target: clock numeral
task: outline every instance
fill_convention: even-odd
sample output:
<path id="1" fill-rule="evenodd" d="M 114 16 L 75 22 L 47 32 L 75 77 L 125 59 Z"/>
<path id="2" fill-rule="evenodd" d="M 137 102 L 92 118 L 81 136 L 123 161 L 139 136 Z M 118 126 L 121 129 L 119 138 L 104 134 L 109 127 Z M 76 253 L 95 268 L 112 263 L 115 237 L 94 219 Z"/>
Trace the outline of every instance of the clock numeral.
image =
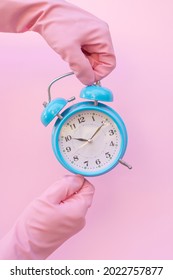
<path id="1" fill-rule="evenodd" d="M 70 125 L 70 128 L 73 129 L 71 130 L 76 129 L 76 125 L 75 124 L 71 124 L 73 125 Z"/>
<path id="2" fill-rule="evenodd" d="M 94 115 L 93 117 L 92 115 L 92 120 L 95 121 Z"/>
<path id="3" fill-rule="evenodd" d="M 98 165 L 102 164 L 101 163 L 100 159 L 98 159 L 94 162 Z"/>
<path id="4" fill-rule="evenodd" d="M 109 130 L 109 135 L 111 136 L 115 134 L 115 131 L 113 130 Z"/>
<path id="5" fill-rule="evenodd" d="M 78 161 L 79 159 L 79 157 L 78 156 L 74 156 L 73 159 L 74 161 Z"/>
<path id="6" fill-rule="evenodd" d="M 67 135 L 65 138 L 66 143 L 67 142 L 71 140 L 72 139 L 71 135 Z"/>
<path id="7" fill-rule="evenodd" d="M 115 146 L 115 144 L 112 140 L 110 143 L 110 146 Z"/>
<path id="8" fill-rule="evenodd" d="M 66 151 L 69 152 L 71 151 L 71 147 L 66 147 Z"/>
<path id="9" fill-rule="evenodd" d="M 78 120 L 79 124 L 83 122 L 85 122 L 85 118 L 83 117 L 82 117 L 78 118 Z"/>
<path id="10" fill-rule="evenodd" d="M 88 168 L 88 162 L 90 161 L 85 161 L 84 163 L 86 168 L 87 166 Z"/>
<path id="11" fill-rule="evenodd" d="M 105 153 L 106 158 L 111 158 L 111 154 L 108 152 Z"/>

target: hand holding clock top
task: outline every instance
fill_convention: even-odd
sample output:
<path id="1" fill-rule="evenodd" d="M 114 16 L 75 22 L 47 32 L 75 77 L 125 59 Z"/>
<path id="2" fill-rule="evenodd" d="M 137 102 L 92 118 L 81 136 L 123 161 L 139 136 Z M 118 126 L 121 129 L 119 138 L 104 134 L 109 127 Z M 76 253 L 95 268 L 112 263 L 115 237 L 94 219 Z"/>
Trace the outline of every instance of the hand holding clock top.
<path id="1" fill-rule="evenodd" d="M 30 0 L 0 0 L 0 31 L 5 32 L 17 32 L 34 31 L 39 33 L 43 37 L 53 50 L 60 55 L 63 60 L 65 60 L 81 82 L 88 85 L 98 81 L 109 74 L 115 67 L 115 56 L 108 26 L 107 24 L 91 14 L 74 5 L 62 0 L 36 0 L 38 1 Z"/>

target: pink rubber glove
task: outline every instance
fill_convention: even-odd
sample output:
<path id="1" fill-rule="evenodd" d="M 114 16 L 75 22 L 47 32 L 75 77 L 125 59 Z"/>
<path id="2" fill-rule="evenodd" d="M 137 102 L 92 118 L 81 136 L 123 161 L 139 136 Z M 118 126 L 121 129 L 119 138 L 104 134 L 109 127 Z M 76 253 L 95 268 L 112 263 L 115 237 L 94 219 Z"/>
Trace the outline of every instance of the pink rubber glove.
<path id="1" fill-rule="evenodd" d="M 53 49 L 67 62 L 68 62 L 71 68 L 81 82 L 88 85 L 105 77 L 115 68 L 115 56 L 108 27 L 107 24 L 96 17 L 74 5 L 62 0 L 47 0 L 43 1 L 39 0 L 0 0 L 0 31 L 5 32 L 24 32 L 29 30 L 39 32 L 50 46 Z"/>
<path id="2" fill-rule="evenodd" d="M 31 203 L 21 215 L 12 229 L 0 243 L 0 259 L 17 259 L 21 260 L 26 259 L 45 259 L 63 243 L 73 235 L 80 231 L 85 226 L 85 215 L 92 202 L 94 190 L 93 186 L 85 179 L 81 176 L 75 175 L 65 176 L 65 177 L 57 182 L 49 188 L 38 198 Z"/>

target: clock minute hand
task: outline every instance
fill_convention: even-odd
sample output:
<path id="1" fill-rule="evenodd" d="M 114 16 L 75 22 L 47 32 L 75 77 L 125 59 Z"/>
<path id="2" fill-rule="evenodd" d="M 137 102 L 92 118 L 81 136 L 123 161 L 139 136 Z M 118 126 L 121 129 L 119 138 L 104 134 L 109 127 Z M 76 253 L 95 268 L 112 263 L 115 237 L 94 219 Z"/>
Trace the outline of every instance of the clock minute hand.
<path id="1" fill-rule="evenodd" d="M 98 127 L 94 134 L 93 134 L 89 140 L 92 140 L 97 133 L 99 132 L 102 127 L 103 125 L 104 127 L 104 123 L 99 127 Z"/>

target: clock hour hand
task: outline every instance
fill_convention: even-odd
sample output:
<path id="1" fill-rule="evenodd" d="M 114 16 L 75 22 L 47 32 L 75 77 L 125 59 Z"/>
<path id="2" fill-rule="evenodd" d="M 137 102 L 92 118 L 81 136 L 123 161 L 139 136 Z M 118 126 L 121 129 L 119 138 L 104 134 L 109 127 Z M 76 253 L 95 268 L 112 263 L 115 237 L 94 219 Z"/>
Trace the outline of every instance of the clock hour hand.
<path id="1" fill-rule="evenodd" d="M 71 138 L 73 139 L 85 142 L 88 142 L 88 140 L 83 138 Z"/>

